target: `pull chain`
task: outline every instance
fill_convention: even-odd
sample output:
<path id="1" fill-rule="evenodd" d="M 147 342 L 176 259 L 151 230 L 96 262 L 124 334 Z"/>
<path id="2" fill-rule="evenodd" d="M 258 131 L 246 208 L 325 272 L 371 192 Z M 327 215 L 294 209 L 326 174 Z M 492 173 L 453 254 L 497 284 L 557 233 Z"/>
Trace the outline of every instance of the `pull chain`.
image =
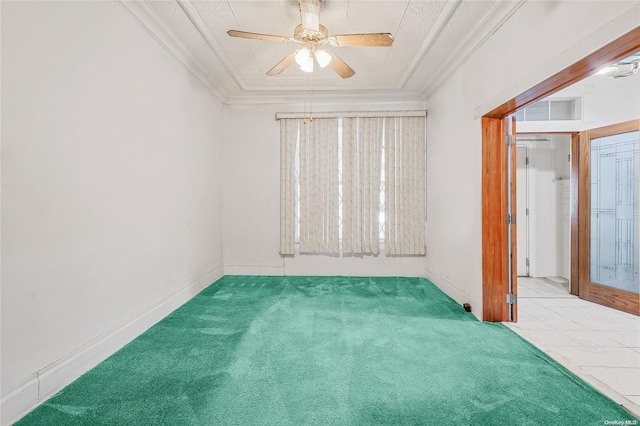
<path id="1" fill-rule="evenodd" d="M 307 110 L 306 105 L 307 107 L 307 77 L 306 72 L 303 77 L 303 124 L 306 124 L 307 122 L 306 114 Z"/>
<path id="2" fill-rule="evenodd" d="M 310 83 L 310 104 L 309 117 L 310 121 L 313 121 L 312 113 L 313 107 L 313 73 L 310 73 L 309 77 Z"/>
<path id="3" fill-rule="evenodd" d="M 307 124 L 307 115 L 306 117 L 307 109 L 307 92 L 309 97 L 309 121 L 312 122 L 313 120 L 312 112 L 313 108 L 313 77 L 312 73 L 304 73 L 309 75 L 304 75 L 303 84 L 304 93 L 303 98 L 303 124 Z M 307 86 L 307 80 L 309 81 Z"/>

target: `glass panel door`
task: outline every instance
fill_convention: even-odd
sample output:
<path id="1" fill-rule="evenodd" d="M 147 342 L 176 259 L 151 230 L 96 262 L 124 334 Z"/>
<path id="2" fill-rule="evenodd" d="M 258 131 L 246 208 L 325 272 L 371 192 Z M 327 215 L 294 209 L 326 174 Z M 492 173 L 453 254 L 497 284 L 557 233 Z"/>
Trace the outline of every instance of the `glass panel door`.
<path id="1" fill-rule="evenodd" d="M 638 161 L 639 131 L 631 132 L 591 139 L 590 155 L 591 159 L 591 225 L 590 281 L 607 286 L 639 294 L 638 267 Z"/>
<path id="2" fill-rule="evenodd" d="M 580 173 L 583 199 L 580 215 L 584 218 L 582 222 L 588 229 L 578 231 L 585 232 L 584 244 L 580 248 L 580 297 L 638 315 L 640 310 L 639 251 L 638 215 L 639 197 L 639 141 L 638 120 L 583 132 L 582 136 Z"/>

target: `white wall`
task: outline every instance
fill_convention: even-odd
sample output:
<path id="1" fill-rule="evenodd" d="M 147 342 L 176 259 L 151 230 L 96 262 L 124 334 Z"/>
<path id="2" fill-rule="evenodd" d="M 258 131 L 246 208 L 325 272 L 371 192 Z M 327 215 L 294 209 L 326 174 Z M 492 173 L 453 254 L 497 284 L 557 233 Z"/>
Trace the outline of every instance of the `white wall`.
<path id="1" fill-rule="evenodd" d="M 387 257 L 383 255 L 358 257 L 334 257 L 319 255 L 298 255 L 284 259 L 279 254 L 280 218 L 279 213 L 279 181 L 280 177 L 279 158 L 280 131 L 279 122 L 275 120 L 275 112 L 302 111 L 305 106 L 301 105 L 269 105 L 225 108 L 224 200 L 224 254 L 225 274 L 308 275 L 423 276 L 424 257 Z M 320 103 L 314 99 L 313 111 L 423 109 L 424 105 L 415 103 L 397 104 L 338 104 Z"/>
<path id="2" fill-rule="evenodd" d="M 582 131 L 636 119 L 640 118 L 640 73 L 631 76 L 620 78 L 612 78 L 605 75 L 592 75 L 550 96 L 549 98 L 557 98 L 580 97 L 582 106 L 582 119 L 574 121 L 522 122 L 518 123 L 518 132 L 563 132 Z"/>
<path id="3" fill-rule="evenodd" d="M 222 274 L 222 106 L 115 2 L 2 2 L 2 329 L 2 424 L 6 424 L 120 347 Z"/>
<path id="4" fill-rule="evenodd" d="M 583 109 L 585 129 L 591 129 L 636 119 L 640 118 L 640 72 L 632 76 L 620 78 L 611 78 L 604 75 L 594 75 L 577 83 L 575 88 L 566 89 L 580 92 L 584 95 Z"/>
<path id="5" fill-rule="evenodd" d="M 498 106 L 534 84 L 520 90 L 523 81 L 528 81 L 544 64 L 552 62 L 599 28 L 615 18 L 625 16 L 639 2 L 587 1 L 535 1 L 526 3 L 479 49 L 469 59 L 428 101 L 427 150 L 427 232 L 429 243 L 425 274 L 459 302 L 470 302 L 476 315 L 481 316 L 482 299 L 481 188 L 481 120 L 474 115 L 488 105 Z"/>

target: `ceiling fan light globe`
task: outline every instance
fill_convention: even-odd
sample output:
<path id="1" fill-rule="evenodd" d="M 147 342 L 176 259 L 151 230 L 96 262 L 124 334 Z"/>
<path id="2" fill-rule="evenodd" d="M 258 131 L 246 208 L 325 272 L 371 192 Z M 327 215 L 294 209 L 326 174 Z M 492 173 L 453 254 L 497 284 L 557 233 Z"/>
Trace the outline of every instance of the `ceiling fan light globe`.
<path id="1" fill-rule="evenodd" d="M 298 51 L 298 52 L 295 56 L 295 60 L 298 65 L 302 67 L 304 65 L 311 59 L 311 53 L 309 49 L 305 47 L 305 48 L 302 49 Z"/>
<path id="2" fill-rule="evenodd" d="M 311 73 L 309 72 L 313 72 L 314 65 L 313 64 L 313 58 L 309 56 L 309 60 L 305 63 L 301 65 L 300 64 L 300 69 L 304 72 Z"/>
<path id="3" fill-rule="evenodd" d="M 321 68 L 325 68 L 331 62 L 332 58 L 332 56 L 325 50 L 316 50 L 314 53 L 316 59 L 318 63 Z"/>

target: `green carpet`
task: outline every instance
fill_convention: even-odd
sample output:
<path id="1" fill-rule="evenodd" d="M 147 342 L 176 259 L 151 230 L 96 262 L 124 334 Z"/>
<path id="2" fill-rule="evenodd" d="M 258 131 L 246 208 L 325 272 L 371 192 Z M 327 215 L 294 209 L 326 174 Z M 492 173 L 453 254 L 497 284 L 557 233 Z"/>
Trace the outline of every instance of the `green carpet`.
<path id="1" fill-rule="evenodd" d="M 425 279 L 411 278 L 225 276 L 19 421 L 18 425 L 413 425 L 603 425 L 607 421 L 634 422 L 634 417 L 501 324 L 481 323 Z"/>

